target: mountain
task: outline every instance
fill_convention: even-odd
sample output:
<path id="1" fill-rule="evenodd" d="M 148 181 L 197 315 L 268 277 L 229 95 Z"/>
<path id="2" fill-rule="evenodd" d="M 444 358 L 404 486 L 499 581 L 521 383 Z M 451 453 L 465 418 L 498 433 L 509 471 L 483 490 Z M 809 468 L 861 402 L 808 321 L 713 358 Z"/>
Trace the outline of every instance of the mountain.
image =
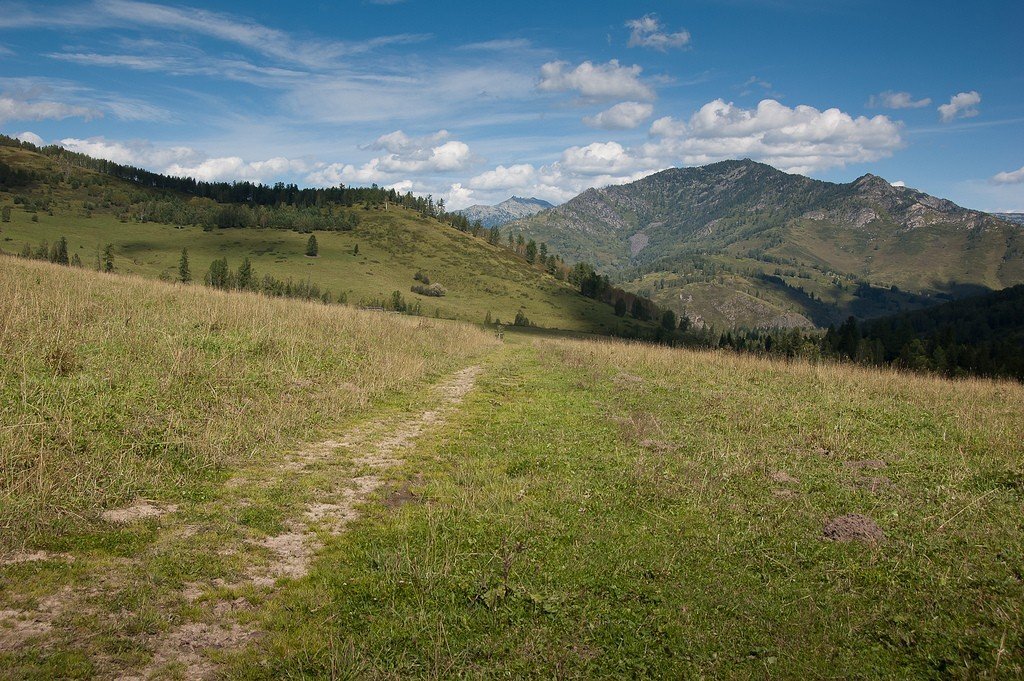
<path id="1" fill-rule="evenodd" d="M 1024 213 L 1018 212 L 1013 212 L 1009 213 L 992 213 L 992 215 L 1004 220 L 1018 224 L 1024 225 Z"/>
<path id="2" fill-rule="evenodd" d="M 907 187 L 896 187 L 871 173 L 846 184 L 829 183 L 779 171 L 769 165 L 743 160 L 721 162 L 701 167 L 668 169 L 626 185 L 587 190 L 567 203 L 506 225 L 512 231 L 543 242 L 570 261 L 588 260 L 626 288 L 646 295 L 699 323 L 721 326 L 825 326 L 850 316 L 876 317 L 1024 282 L 1024 235 L 1020 226 L 988 214 L 967 209 Z"/>
<path id="3" fill-rule="evenodd" d="M 533 198 L 524 198 L 514 196 L 498 204 L 492 206 L 484 205 L 474 205 L 457 212 L 463 215 L 471 222 L 480 221 L 484 227 L 500 226 L 511 221 L 527 217 L 553 207 L 551 203 L 541 199 Z"/>
<path id="4" fill-rule="evenodd" d="M 543 327 L 585 332 L 628 334 L 651 325 L 617 317 L 610 305 L 582 296 L 576 287 L 507 250 L 399 203 L 373 199 L 377 190 L 345 189 L 355 195 L 335 203 L 328 193 L 283 186 L 282 206 L 271 197 L 265 205 L 213 197 L 233 195 L 241 187 L 249 197 L 255 189 L 240 184 L 205 184 L 150 174 L 54 148 L 40 149 L 0 136 L 0 206 L 5 216 L 0 228 L 0 254 L 17 255 L 66 238 L 69 258 L 75 256 L 89 268 L 110 243 L 116 272 L 170 280 L 177 279 L 180 254 L 187 247 L 193 278 L 201 282 L 214 260 L 225 258 L 232 272 L 248 257 L 260 283 L 269 275 L 283 284 L 329 291 L 332 301 L 342 296 L 352 305 L 379 306 L 389 303 L 396 293 L 425 315 L 482 322 L 488 314 L 509 324 L 520 312 L 531 322 Z M 419 272 L 447 291 L 440 297 L 412 292 Z M 320 256 L 305 257 L 310 232 L 315 230 Z M 278 188 L 261 186 L 255 190 L 277 192 Z"/>

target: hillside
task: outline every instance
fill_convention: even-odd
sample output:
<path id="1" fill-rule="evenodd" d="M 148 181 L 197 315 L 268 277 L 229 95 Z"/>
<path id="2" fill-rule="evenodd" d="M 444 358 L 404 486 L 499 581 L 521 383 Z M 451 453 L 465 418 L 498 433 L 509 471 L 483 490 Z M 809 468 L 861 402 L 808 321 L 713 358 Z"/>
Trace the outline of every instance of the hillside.
<path id="1" fill-rule="evenodd" d="M 471 222 L 479 221 L 485 227 L 501 226 L 511 221 L 533 215 L 543 210 L 554 207 L 552 203 L 536 198 L 523 198 L 514 196 L 495 205 L 473 205 L 457 212 L 463 215 Z"/>
<path id="2" fill-rule="evenodd" d="M 309 282 L 329 291 L 334 299 L 342 294 L 350 304 L 380 305 L 398 291 L 410 305 L 419 304 L 424 315 L 482 322 L 487 315 L 509 323 L 521 312 L 533 323 L 543 327 L 595 333 L 624 332 L 643 326 L 615 316 L 611 307 L 580 295 L 574 288 L 501 247 L 399 205 L 380 202 L 250 210 L 257 218 L 331 227 L 314 230 L 319 244 L 319 257 L 305 257 L 310 228 L 281 229 L 254 224 L 248 228 L 209 228 L 183 222 L 211 213 L 219 220 L 235 205 L 129 182 L 18 146 L 0 145 L 0 203 L 11 221 L 0 224 L 0 251 L 16 254 L 67 237 L 70 252 L 90 268 L 105 245 L 112 244 L 116 271 L 156 278 L 176 278 L 181 250 L 187 247 L 194 277 L 200 281 L 214 259 L 226 258 L 231 269 L 250 258 L 257 278 L 270 275 L 282 281 Z M 429 297 L 410 292 L 419 271 L 448 290 L 443 297 Z"/>
<path id="3" fill-rule="evenodd" d="M 922 310 L 872 320 L 862 325 L 858 334 L 869 343 L 877 343 L 888 361 L 901 359 L 909 366 L 916 366 L 951 375 L 967 374 L 1014 377 L 1024 381 L 1024 284 L 1010 288 L 943 304 Z"/>
<path id="4" fill-rule="evenodd" d="M 613 341 L 554 340 L 508 333 L 503 342 L 469 324 L 388 315 L 154 281 L 4 257 L 0 267 L 0 493 L 0 678 L 438 678 L 458 674 L 479 678 L 1020 677 L 1024 672 L 1024 529 L 1021 525 L 1024 385 L 974 379 L 952 381 L 866 368 L 681 350 Z"/>
<path id="5" fill-rule="evenodd" d="M 670 169 L 626 185 L 588 190 L 565 204 L 510 224 L 509 229 L 546 242 L 569 260 L 587 260 L 620 279 L 626 288 L 642 292 L 698 322 L 723 326 L 827 325 L 849 316 L 873 317 L 989 289 L 999 289 L 1024 281 L 1024 229 L 988 214 L 970 210 L 906 187 L 896 187 L 870 173 L 849 184 L 835 184 L 781 172 L 770 166 L 746 160 L 721 162 L 702 167 Z"/>

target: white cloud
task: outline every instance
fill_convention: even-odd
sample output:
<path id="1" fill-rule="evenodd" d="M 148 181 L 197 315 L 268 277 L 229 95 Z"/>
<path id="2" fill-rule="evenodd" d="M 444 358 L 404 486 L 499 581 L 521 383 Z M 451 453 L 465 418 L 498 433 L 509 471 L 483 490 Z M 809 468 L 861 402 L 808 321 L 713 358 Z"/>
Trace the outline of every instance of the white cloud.
<path id="1" fill-rule="evenodd" d="M 199 162 L 201 155 L 193 149 L 184 146 L 158 147 L 147 141 L 138 140 L 125 142 L 113 141 L 100 137 L 82 139 L 69 137 L 60 140 L 59 145 L 71 151 L 123 164 L 159 171 L 163 171 L 173 164 Z"/>
<path id="2" fill-rule="evenodd" d="M 991 181 L 996 184 L 1001 184 L 1005 185 L 1010 184 L 1017 184 L 1024 183 L 1024 165 L 1019 169 L 1012 171 L 999 172 L 991 178 Z"/>
<path id="3" fill-rule="evenodd" d="M 750 157 L 791 172 L 805 173 L 855 162 L 874 161 L 887 156 L 902 145 L 901 124 L 881 115 L 870 118 L 853 116 L 834 108 L 822 111 L 802 104 L 792 108 L 770 99 L 761 100 L 756 109 L 744 109 L 718 99 L 703 105 L 686 123 L 670 118 L 661 118 L 651 125 L 651 134 L 660 137 L 659 141 L 645 146 L 643 156 L 690 164 L 702 164 L 724 159 Z"/>
<path id="4" fill-rule="evenodd" d="M 593 100 L 622 99 L 631 99 L 649 101 L 655 98 L 654 90 L 639 80 L 642 69 L 639 65 L 623 66 L 614 59 L 605 64 L 595 64 L 589 61 L 584 61 L 572 70 L 566 70 L 570 63 L 563 61 L 548 62 L 541 67 L 541 78 L 537 86 L 539 90 L 547 92 L 559 92 L 574 91 L 579 93 L 583 98 Z"/>
<path id="5" fill-rule="evenodd" d="M 584 117 L 583 122 L 588 126 L 601 129 L 615 129 L 622 130 L 635 128 L 645 120 L 650 117 L 653 112 L 653 106 L 649 104 L 629 101 L 620 103 L 594 116 Z"/>
<path id="6" fill-rule="evenodd" d="M 891 186 L 896 187 L 903 188 L 907 186 L 904 180 L 897 180 L 897 181 L 890 182 Z"/>
<path id="7" fill-rule="evenodd" d="M 524 187 L 528 186 L 537 180 L 537 169 L 531 164 L 518 164 L 507 167 L 500 165 L 493 169 L 480 174 L 470 179 L 467 184 L 472 188 L 478 190 L 488 190 Z"/>
<path id="8" fill-rule="evenodd" d="M 447 210 L 458 210 L 473 204 L 473 199 L 474 193 L 472 189 L 465 187 L 460 183 L 455 183 L 450 186 L 448 190 L 442 194 Z"/>
<path id="9" fill-rule="evenodd" d="M 867 105 L 872 108 L 904 109 L 913 108 L 921 108 L 929 106 L 933 101 L 929 98 L 923 98 L 915 101 L 909 92 L 902 92 L 886 91 L 876 95 L 872 95 L 869 99 Z"/>
<path id="10" fill-rule="evenodd" d="M 961 92 L 951 97 L 950 102 L 939 106 L 938 111 L 943 122 L 950 122 L 958 118 L 967 118 L 975 116 L 979 113 L 977 106 L 981 100 L 980 94 L 976 91 L 971 91 L 967 92 Z"/>
<path id="11" fill-rule="evenodd" d="M 447 173 L 464 169 L 473 161 L 470 147 L 462 141 L 446 139 L 451 135 L 445 129 L 423 137 L 411 137 L 399 129 L 379 137 L 372 143 L 362 148 L 388 151 L 384 155 L 373 158 L 359 166 L 343 163 L 334 163 L 315 168 L 306 176 L 306 181 L 314 185 L 359 184 L 394 182 L 399 175 L 416 175 L 428 173 Z"/>
<path id="12" fill-rule="evenodd" d="M 279 179 L 286 174 L 309 171 L 309 165 L 304 161 L 277 157 L 262 161 L 245 162 L 241 157 L 220 157 L 207 159 L 195 165 L 172 164 L 165 169 L 165 173 L 174 176 L 190 177 L 205 181 L 217 181 L 246 180 L 256 182 L 268 182 Z"/>
<path id="13" fill-rule="evenodd" d="M 613 141 L 604 143 L 596 142 L 582 147 L 574 146 L 563 151 L 560 162 L 563 169 L 575 174 L 592 176 L 599 175 L 615 175 L 627 173 L 635 170 L 636 161 L 632 155 L 619 143 Z"/>
<path id="14" fill-rule="evenodd" d="M 627 21 L 625 25 L 632 30 L 628 43 L 628 47 L 649 47 L 663 52 L 670 48 L 679 48 L 687 46 L 691 39 L 690 33 L 686 30 L 670 33 L 664 31 L 657 17 L 651 13 L 640 18 Z"/>
<path id="15" fill-rule="evenodd" d="M 90 107 L 43 99 L 13 97 L 3 94 L 0 98 L 0 123 L 15 120 L 29 120 L 38 121 L 50 119 L 55 120 L 60 120 L 72 117 L 80 117 L 89 120 L 103 116 L 102 111 Z"/>
<path id="16" fill-rule="evenodd" d="M 46 146 L 45 142 L 42 137 L 30 131 L 25 131 L 14 136 L 16 140 L 29 143 L 39 147 Z"/>

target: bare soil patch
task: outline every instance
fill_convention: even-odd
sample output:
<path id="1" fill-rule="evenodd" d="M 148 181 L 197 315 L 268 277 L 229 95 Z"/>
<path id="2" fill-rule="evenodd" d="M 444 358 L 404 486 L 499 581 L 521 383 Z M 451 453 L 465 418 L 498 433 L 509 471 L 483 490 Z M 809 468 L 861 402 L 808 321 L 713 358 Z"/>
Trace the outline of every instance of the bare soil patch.
<path id="1" fill-rule="evenodd" d="M 145 500 L 138 500 L 130 506 L 124 508 L 108 510 L 102 513 L 101 517 L 104 521 L 115 524 L 125 524 L 148 518 L 158 517 L 176 511 L 178 506 L 172 504 L 164 505 L 155 504 Z"/>
<path id="2" fill-rule="evenodd" d="M 852 460 L 844 462 L 844 467 L 851 470 L 880 470 L 886 467 L 887 463 L 882 460 Z"/>
<path id="3" fill-rule="evenodd" d="M 800 481 L 796 478 L 783 471 L 777 471 L 772 473 L 770 477 L 773 482 L 780 484 L 798 484 Z"/>
<path id="4" fill-rule="evenodd" d="M 842 542 L 858 541 L 873 544 L 884 541 L 884 534 L 880 527 L 869 517 L 859 514 L 847 514 L 837 517 L 826 524 L 823 530 L 823 537 L 828 540 Z"/>

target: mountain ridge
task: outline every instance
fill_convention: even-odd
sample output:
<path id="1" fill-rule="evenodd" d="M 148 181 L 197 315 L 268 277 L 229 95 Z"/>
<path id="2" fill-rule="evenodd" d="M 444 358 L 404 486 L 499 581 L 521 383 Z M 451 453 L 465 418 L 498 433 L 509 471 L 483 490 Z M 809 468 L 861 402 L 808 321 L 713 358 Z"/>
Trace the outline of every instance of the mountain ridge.
<path id="1" fill-rule="evenodd" d="M 1003 288 L 1024 281 L 1024 240 L 1020 226 L 908 187 L 897 187 L 870 172 L 848 183 L 832 183 L 780 171 L 768 165 L 746 159 L 723 161 L 703 166 L 667 169 L 628 184 L 588 190 L 559 206 L 508 224 L 508 229 L 546 243 L 568 261 L 587 260 L 638 293 L 648 290 L 650 275 L 657 274 L 658 290 L 664 290 L 665 281 L 681 275 L 687 280 L 669 287 L 678 295 L 654 299 L 699 322 L 733 325 L 769 326 L 773 320 L 796 312 L 820 327 L 852 315 L 878 316 L 969 293 Z M 720 309 L 725 298 L 734 302 L 739 294 L 758 296 L 771 310 L 731 318 Z M 698 282 L 725 290 L 696 296 L 704 313 L 695 312 L 685 289 Z M 917 296 L 911 299 L 891 289 Z"/>
<path id="2" fill-rule="evenodd" d="M 487 205 L 477 204 L 455 212 L 464 216 L 471 222 L 479 221 L 485 227 L 491 227 L 500 226 L 514 220 L 530 216 L 547 209 L 555 207 L 550 202 L 533 197 L 528 198 L 513 196 L 495 205 Z"/>

